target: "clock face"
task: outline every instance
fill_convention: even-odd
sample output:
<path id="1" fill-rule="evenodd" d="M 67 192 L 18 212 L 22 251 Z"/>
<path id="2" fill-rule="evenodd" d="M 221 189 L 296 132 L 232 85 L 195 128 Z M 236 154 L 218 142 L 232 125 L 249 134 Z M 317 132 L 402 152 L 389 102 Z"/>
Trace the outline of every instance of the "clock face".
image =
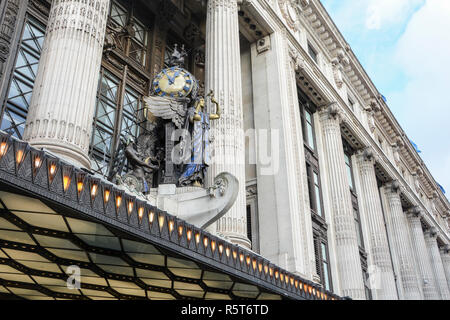
<path id="1" fill-rule="evenodd" d="M 174 67 L 165 69 L 158 74 L 153 81 L 153 85 L 154 93 L 159 96 L 163 97 L 180 98 L 187 97 L 191 93 L 193 89 L 196 84 L 195 79 L 189 72 L 184 69 L 177 67 Z"/>

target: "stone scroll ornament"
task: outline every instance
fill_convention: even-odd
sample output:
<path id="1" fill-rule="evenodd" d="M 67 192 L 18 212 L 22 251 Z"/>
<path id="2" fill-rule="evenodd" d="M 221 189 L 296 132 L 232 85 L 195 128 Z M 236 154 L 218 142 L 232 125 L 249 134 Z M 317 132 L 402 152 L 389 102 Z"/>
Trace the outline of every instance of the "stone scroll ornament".
<path id="1" fill-rule="evenodd" d="M 209 133 L 211 120 L 216 120 L 220 118 L 220 107 L 212 91 L 205 97 L 199 93 L 200 88 L 197 79 L 183 67 L 187 54 L 182 46 L 181 51 L 176 44 L 170 60 L 170 66 L 159 73 L 153 81 L 152 95 L 144 99 L 149 115 L 164 120 L 165 134 L 165 161 L 162 183 L 169 184 L 175 184 L 181 187 L 188 186 L 203 187 L 206 173 L 210 161 L 210 137 Z M 216 113 L 210 114 L 205 111 L 208 98 L 216 107 Z M 173 137 L 182 136 L 178 141 L 173 141 Z M 182 131 L 180 135 L 175 133 L 177 129 Z"/>

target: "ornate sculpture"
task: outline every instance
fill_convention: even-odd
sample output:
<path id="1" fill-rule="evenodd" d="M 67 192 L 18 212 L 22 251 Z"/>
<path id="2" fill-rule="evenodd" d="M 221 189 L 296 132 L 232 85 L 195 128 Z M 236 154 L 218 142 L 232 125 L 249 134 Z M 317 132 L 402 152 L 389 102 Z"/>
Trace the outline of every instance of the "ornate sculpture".
<path id="1" fill-rule="evenodd" d="M 220 108 L 218 103 L 215 99 L 212 92 L 206 97 L 217 106 L 217 112 L 208 116 L 204 110 L 206 105 L 205 97 L 199 95 L 200 88 L 197 80 L 193 75 L 183 68 L 187 54 L 183 47 L 179 50 L 176 44 L 170 62 L 171 66 L 161 71 L 155 78 L 153 82 L 153 95 L 144 99 L 151 115 L 164 120 L 165 134 L 165 165 L 162 183 L 175 184 L 182 186 L 194 185 L 201 186 L 204 180 L 205 171 L 209 163 L 209 121 L 220 119 Z M 183 134 L 176 136 L 182 136 L 176 141 L 172 139 L 176 129 L 184 129 Z M 175 142 L 180 143 L 175 147 Z"/>
<path id="2" fill-rule="evenodd" d="M 209 146 L 211 141 L 209 136 L 210 124 L 210 120 L 218 120 L 220 117 L 220 108 L 219 103 L 215 100 L 213 90 L 206 96 L 210 98 L 212 103 L 216 105 L 217 111 L 213 114 L 207 114 L 205 110 L 205 100 L 203 97 L 199 97 L 195 103 L 194 107 L 195 113 L 189 115 L 189 121 L 191 125 L 190 131 L 192 138 L 192 148 L 191 161 L 187 165 L 185 170 L 179 179 L 179 183 L 181 186 L 192 185 L 199 187 L 203 185 L 207 167 L 209 166 L 210 160 Z"/>
<path id="3" fill-rule="evenodd" d="M 144 195 L 148 194 L 153 183 L 153 173 L 160 168 L 161 159 L 156 147 L 156 137 L 152 134 L 146 134 L 139 137 L 136 142 L 129 138 L 122 154 L 119 158 L 121 163 L 118 166 L 121 172 L 124 163 L 124 158 L 126 158 L 128 165 L 132 169 L 122 177 L 116 174 L 116 181 L 118 185 L 123 185 L 130 191 L 137 194 Z"/>

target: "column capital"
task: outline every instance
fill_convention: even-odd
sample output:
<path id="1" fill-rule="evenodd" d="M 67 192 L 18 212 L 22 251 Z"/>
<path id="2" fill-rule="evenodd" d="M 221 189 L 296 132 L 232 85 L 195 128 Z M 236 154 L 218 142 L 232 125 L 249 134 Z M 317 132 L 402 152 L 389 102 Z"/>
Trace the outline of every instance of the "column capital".
<path id="1" fill-rule="evenodd" d="M 422 209 L 418 206 L 414 206 L 406 211 L 407 216 L 412 219 L 412 218 L 416 218 L 420 219 L 423 215 L 423 213 Z"/>
<path id="2" fill-rule="evenodd" d="M 427 229 L 424 233 L 427 238 L 432 239 L 437 239 L 438 233 L 437 229 L 434 227 L 430 227 L 432 228 Z"/>
<path id="3" fill-rule="evenodd" d="M 337 102 L 332 102 L 330 103 L 329 103 L 318 106 L 318 111 L 321 118 L 327 119 L 331 119 L 340 120 L 340 112 L 339 107 Z"/>
<path id="4" fill-rule="evenodd" d="M 440 249 L 441 253 L 444 254 L 450 254 L 450 245 L 449 244 L 442 246 Z"/>
<path id="5" fill-rule="evenodd" d="M 377 158 L 377 157 L 372 147 L 369 146 L 361 149 L 356 152 L 356 156 L 361 160 L 365 162 L 369 162 L 374 165 Z"/>
<path id="6" fill-rule="evenodd" d="M 235 9 L 237 10 L 238 6 L 243 5 L 249 0 L 207 0 L 208 9 L 222 8 Z"/>
<path id="7" fill-rule="evenodd" d="M 386 189 L 386 191 L 390 191 L 390 193 L 397 194 L 399 194 L 401 190 L 401 188 L 400 184 L 398 180 L 392 180 L 392 181 L 385 183 L 384 186 Z"/>

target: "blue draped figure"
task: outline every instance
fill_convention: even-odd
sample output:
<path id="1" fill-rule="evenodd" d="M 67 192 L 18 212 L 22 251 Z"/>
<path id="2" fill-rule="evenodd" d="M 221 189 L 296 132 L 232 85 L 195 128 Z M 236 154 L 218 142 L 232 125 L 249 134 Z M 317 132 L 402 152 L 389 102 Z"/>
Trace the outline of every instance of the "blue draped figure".
<path id="1" fill-rule="evenodd" d="M 202 96 L 198 98 L 195 103 L 195 107 L 190 109 L 188 116 L 188 123 L 192 128 L 192 149 L 191 158 L 179 180 L 179 186 L 187 186 L 192 185 L 200 188 L 204 183 L 207 169 L 210 163 L 210 154 L 209 150 L 210 146 L 210 136 L 209 138 L 210 124 L 210 120 L 218 120 L 220 117 L 220 108 L 218 103 L 214 98 L 213 92 L 212 91 L 206 96 L 211 98 L 211 102 L 216 105 L 217 109 L 215 114 L 209 114 L 205 112 L 205 100 Z"/>

